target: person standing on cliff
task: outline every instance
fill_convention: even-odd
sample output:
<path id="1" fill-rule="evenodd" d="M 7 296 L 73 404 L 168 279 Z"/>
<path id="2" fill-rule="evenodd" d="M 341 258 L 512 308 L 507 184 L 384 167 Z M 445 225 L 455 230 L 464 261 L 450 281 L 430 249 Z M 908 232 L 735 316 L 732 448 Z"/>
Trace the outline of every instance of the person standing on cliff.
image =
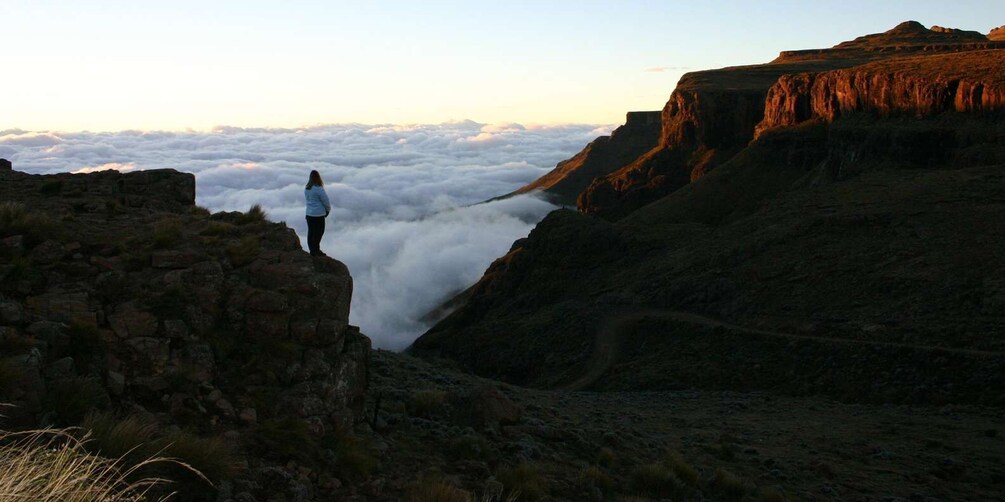
<path id="1" fill-rule="evenodd" d="M 323 187 L 323 182 L 318 170 L 312 170 L 305 188 L 306 218 L 308 229 L 307 242 L 311 256 L 328 256 L 320 250 L 320 243 L 325 230 L 325 219 L 330 212 L 331 206 L 328 196 Z"/>

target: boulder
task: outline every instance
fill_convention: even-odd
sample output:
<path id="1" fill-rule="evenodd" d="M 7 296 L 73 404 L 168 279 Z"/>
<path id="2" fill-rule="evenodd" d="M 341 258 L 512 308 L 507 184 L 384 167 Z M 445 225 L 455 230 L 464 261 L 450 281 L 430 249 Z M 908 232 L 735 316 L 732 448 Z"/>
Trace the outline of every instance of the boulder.
<path id="1" fill-rule="evenodd" d="M 47 379 L 65 379 L 76 375 L 75 364 L 72 357 L 63 357 L 52 362 L 44 369 L 44 374 Z"/>
<path id="2" fill-rule="evenodd" d="M 132 337 L 152 337 L 156 335 L 158 326 L 157 318 L 153 314 L 139 309 L 134 302 L 127 302 L 116 307 L 115 312 L 108 316 L 108 321 L 117 336 L 124 339 Z"/>
<path id="3" fill-rule="evenodd" d="M 131 348 L 138 362 L 148 369 L 160 369 L 165 367 L 169 359 L 170 352 L 167 340 L 163 339 L 148 337 L 133 337 L 126 340 L 127 345 Z"/>
<path id="4" fill-rule="evenodd" d="M 9 325 L 13 325 L 21 323 L 24 319 L 24 307 L 19 303 L 12 300 L 8 300 L 4 301 L 0 301 L 0 322 Z"/>
<path id="5" fill-rule="evenodd" d="M 246 303 L 247 310 L 258 312 L 286 312 L 289 308 L 289 303 L 285 294 L 273 291 L 259 291 L 250 295 Z"/>
<path id="6" fill-rule="evenodd" d="M 69 323 L 73 322 L 90 326 L 97 327 L 97 313 L 89 306 L 89 295 L 85 292 L 72 292 L 52 291 L 38 296 L 29 297 L 26 301 L 26 311 L 29 319 L 57 321 Z"/>
<path id="7" fill-rule="evenodd" d="M 168 250 L 154 252 L 151 255 L 151 266 L 155 268 L 170 269 L 184 269 L 204 260 L 205 256 L 200 253 L 190 251 Z"/>
<path id="8" fill-rule="evenodd" d="M 20 255 L 25 250 L 24 237 L 21 235 L 16 235 L 0 239 L 0 253 L 15 255 Z"/>
<path id="9" fill-rule="evenodd" d="M 62 259 L 65 254 L 65 249 L 63 245 L 58 242 L 51 240 L 47 240 L 33 248 L 30 255 L 32 261 L 37 264 L 46 265 L 52 264 Z"/>
<path id="10" fill-rule="evenodd" d="M 245 425 L 252 426 L 257 424 L 257 411 L 253 408 L 245 408 L 240 411 L 239 418 Z"/>
<path id="11" fill-rule="evenodd" d="M 122 395 L 125 389 L 125 382 L 126 384 L 125 376 L 120 373 L 113 371 L 108 371 L 106 383 L 110 393 L 114 396 L 118 396 Z"/>

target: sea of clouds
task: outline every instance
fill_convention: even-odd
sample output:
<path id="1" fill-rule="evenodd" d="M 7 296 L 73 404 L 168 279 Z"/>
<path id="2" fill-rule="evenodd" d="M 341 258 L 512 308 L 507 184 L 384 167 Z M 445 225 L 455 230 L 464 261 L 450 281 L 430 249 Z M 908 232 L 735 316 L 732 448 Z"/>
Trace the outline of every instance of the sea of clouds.
<path id="1" fill-rule="evenodd" d="M 483 204 L 479 203 L 512 191 L 551 170 L 560 161 L 572 156 L 597 136 L 609 133 L 613 126 L 580 125 L 524 126 L 517 124 L 489 125 L 466 121 L 432 125 L 330 125 L 293 129 L 256 129 L 220 127 L 208 132 L 34 132 L 18 130 L 0 131 L 0 157 L 10 159 L 17 170 L 37 174 L 115 169 L 122 171 L 169 168 L 196 174 L 198 204 L 213 211 L 245 210 L 260 203 L 272 220 L 287 222 L 306 243 L 303 192 L 309 170 L 319 170 L 333 204 L 321 249 L 347 264 L 355 282 L 350 321 L 373 339 L 375 347 L 403 350 L 427 328 L 419 319 L 454 294 L 475 283 L 493 259 L 506 253 L 513 241 L 526 235 L 554 206 L 531 194 Z"/>

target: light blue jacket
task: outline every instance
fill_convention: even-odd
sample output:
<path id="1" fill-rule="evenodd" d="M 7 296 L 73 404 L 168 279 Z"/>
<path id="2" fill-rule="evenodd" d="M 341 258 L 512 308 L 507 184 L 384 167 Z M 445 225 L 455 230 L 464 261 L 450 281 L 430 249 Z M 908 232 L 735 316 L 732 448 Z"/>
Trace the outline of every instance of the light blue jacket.
<path id="1" fill-rule="evenodd" d="M 315 185 L 310 188 L 305 190 L 306 212 L 306 216 L 323 217 L 330 213 L 331 205 L 327 194 L 322 186 Z"/>

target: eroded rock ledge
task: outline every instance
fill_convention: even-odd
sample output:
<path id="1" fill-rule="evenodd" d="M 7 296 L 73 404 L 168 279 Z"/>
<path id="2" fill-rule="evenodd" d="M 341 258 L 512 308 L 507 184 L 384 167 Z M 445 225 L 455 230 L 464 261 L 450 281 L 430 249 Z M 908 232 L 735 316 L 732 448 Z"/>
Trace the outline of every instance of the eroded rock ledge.
<path id="1" fill-rule="evenodd" d="M 249 468 L 240 475 L 252 481 L 284 468 L 285 462 L 260 447 L 261 430 L 305 430 L 319 439 L 348 431 L 362 418 L 371 341 L 348 323 L 353 280 L 344 264 L 329 258 L 313 258 L 303 251 L 295 231 L 256 212 L 212 214 L 194 205 L 194 176 L 170 170 L 41 176 L 0 168 L 0 364 L 9 376 L 0 387 L 0 401 L 15 405 L 5 412 L 8 426 L 79 425 L 84 413 L 97 412 L 136 416 L 162 431 L 178 428 L 235 442 L 240 464 Z M 59 405 L 60 395 L 88 392 L 83 408 Z"/>
<path id="2" fill-rule="evenodd" d="M 766 98 L 764 119 L 756 128 L 755 138 L 765 131 L 777 127 L 791 126 L 817 117 L 830 123 L 843 115 L 859 112 L 870 112 L 883 117 L 901 115 L 925 117 L 947 112 L 976 113 L 1005 111 L 1005 49 L 897 59 L 869 64 L 850 69 L 782 76 L 770 89 Z"/>

